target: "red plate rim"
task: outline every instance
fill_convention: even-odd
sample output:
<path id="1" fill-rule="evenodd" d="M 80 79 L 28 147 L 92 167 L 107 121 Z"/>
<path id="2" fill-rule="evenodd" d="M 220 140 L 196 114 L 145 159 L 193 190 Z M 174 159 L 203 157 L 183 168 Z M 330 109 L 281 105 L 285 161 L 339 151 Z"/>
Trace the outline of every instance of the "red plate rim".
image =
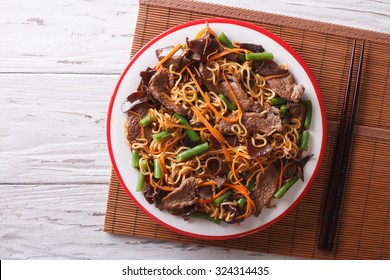
<path id="1" fill-rule="evenodd" d="M 205 18 L 184 23 L 167 30 L 154 38 L 139 50 L 133 57 L 121 75 L 118 81 L 110 101 L 108 111 L 106 136 L 110 158 L 115 172 L 121 185 L 128 195 L 139 208 L 157 223 L 173 231 L 189 237 L 208 240 L 223 240 L 241 237 L 249 235 L 264 229 L 277 222 L 287 215 L 300 201 L 303 198 L 310 188 L 319 170 L 324 154 L 326 142 L 326 116 L 324 103 L 321 96 L 319 87 L 314 77 L 309 68 L 304 61 L 296 51 L 278 36 L 263 28 L 251 23 L 239 20 L 223 18 Z M 237 234 L 218 236 L 212 236 L 188 232 L 177 228 L 164 222 L 151 213 L 138 202 L 129 190 L 120 174 L 113 152 L 111 137 L 111 117 L 114 103 L 117 93 L 124 78 L 133 64 L 141 55 L 144 52 L 155 43 L 166 36 L 178 30 L 192 26 L 207 23 L 223 23 L 236 25 L 252 29 L 269 37 L 279 44 L 295 58 L 305 71 L 313 86 L 321 109 L 322 127 L 322 139 L 321 148 L 317 163 L 312 175 L 305 188 L 297 199 L 282 213 L 274 219 L 254 229 Z"/>

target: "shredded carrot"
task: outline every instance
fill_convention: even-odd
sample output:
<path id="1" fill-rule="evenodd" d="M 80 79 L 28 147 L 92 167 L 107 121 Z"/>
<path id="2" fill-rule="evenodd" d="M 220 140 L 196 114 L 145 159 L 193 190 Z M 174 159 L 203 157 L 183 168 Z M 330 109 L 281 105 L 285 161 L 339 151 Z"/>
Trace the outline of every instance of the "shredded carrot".
<path id="1" fill-rule="evenodd" d="M 261 168 L 263 175 L 265 172 L 264 167 L 263 166 L 260 160 L 260 159 L 257 158 L 256 160 L 258 163 L 260 167 L 260 170 Z"/>
<path id="2" fill-rule="evenodd" d="M 246 211 L 243 215 L 237 217 L 237 219 L 248 217 L 252 212 L 251 213 L 251 209 L 255 209 L 256 207 L 252 199 L 250 198 L 248 190 L 245 187 L 243 188 L 240 186 L 232 184 L 226 183 L 224 183 L 224 186 L 229 187 L 235 190 L 246 198 L 247 202 L 247 206 Z"/>
<path id="3" fill-rule="evenodd" d="M 220 118 L 228 122 L 235 122 L 239 120 L 241 113 L 240 115 L 241 110 L 240 109 L 239 104 L 237 105 L 239 109 L 239 113 L 236 117 L 232 118 L 228 118 L 224 116 L 210 103 L 210 99 L 209 98 L 204 92 L 194 76 L 193 75 L 191 71 L 187 68 L 187 70 L 189 73 L 191 77 L 197 88 L 201 94 L 209 108 Z M 234 95 L 235 100 L 237 100 L 236 95 L 235 97 L 234 91 L 232 91 L 233 97 Z"/>
<path id="4" fill-rule="evenodd" d="M 211 61 L 218 59 L 229 54 L 235 53 L 237 54 L 241 54 L 247 52 L 248 52 L 248 50 L 240 48 L 234 48 L 232 49 L 228 48 L 223 51 L 211 56 L 208 60 Z"/>
<path id="5" fill-rule="evenodd" d="M 158 159 L 160 165 L 162 170 L 162 177 L 164 177 L 164 174 L 167 174 L 167 168 L 166 170 L 165 160 L 163 156 L 163 154 L 161 154 L 161 155 Z"/>
<path id="6" fill-rule="evenodd" d="M 223 189 L 215 195 L 212 199 L 212 201 L 213 201 L 222 195 L 230 189 L 232 188 L 230 187 L 228 187 Z"/>
<path id="7" fill-rule="evenodd" d="M 203 204 L 209 203 L 213 201 L 214 200 L 200 199 L 199 198 L 198 203 Z"/>
<path id="8" fill-rule="evenodd" d="M 195 39 L 199 39 L 207 32 L 211 33 L 214 37 L 218 39 L 218 37 L 214 31 L 208 26 L 208 22 L 206 26 L 206 27 L 200 30 L 194 38 Z"/>
<path id="9" fill-rule="evenodd" d="M 181 44 L 177 44 L 164 58 L 159 61 L 155 68 L 157 70 L 169 59 L 183 46 Z"/>
<path id="10" fill-rule="evenodd" d="M 279 181 L 279 185 L 278 189 L 280 189 L 282 185 L 283 174 L 284 170 L 283 160 L 280 158 L 281 169 L 280 174 Z"/>
<path id="11" fill-rule="evenodd" d="M 223 152 L 227 162 L 231 162 L 231 157 L 225 145 L 221 145 L 222 149 Z"/>
<path id="12" fill-rule="evenodd" d="M 249 190 L 244 186 L 242 184 L 238 178 L 235 168 L 235 161 L 237 160 L 238 156 L 239 155 L 235 155 L 235 156 L 233 159 L 231 171 L 232 171 L 233 175 L 236 180 L 238 185 L 235 185 L 235 189 L 247 199 L 247 204 L 246 213 L 240 216 L 241 217 L 247 217 L 250 213 L 251 208 L 255 209 L 256 208 L 254 203 L 250 197 L 249 194 Z M 229 184 L 225 184 L 223 185 L 227 185 Z"/>
<path id="13" fill-rule="evenodd" d="M 200 187 L 209 186 L 216 185 L 216 182 L 214 181 L 206 181 L 208 182 L 203 182 L 198 185 Z"/>
<path id="14" fill-rule="evenodd" d="M 192 109 L 198 118 L 206 127 L 219 142 L 223 145 L 225 142 L 226 141 L 222 134 L 209 123 L 205 117 L 201 114 L 197 108 L 193 107 Z"/>

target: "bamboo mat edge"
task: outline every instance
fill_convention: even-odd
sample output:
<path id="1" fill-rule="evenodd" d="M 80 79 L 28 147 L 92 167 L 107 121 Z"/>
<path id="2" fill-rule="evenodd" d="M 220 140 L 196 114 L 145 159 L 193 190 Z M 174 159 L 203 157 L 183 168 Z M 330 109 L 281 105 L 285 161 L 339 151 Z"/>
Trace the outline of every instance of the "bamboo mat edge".
<path id="1" fill-rule="evenodd" d="M 139 0 L 140 5 L 145 5 L 153 7 L 170 8 L 178 9 L 192 13 L 204 13 L 204 11 L 213 11 L 213 14 L 218 15 L 223 15 L 223 17 L 249 21 L 253 21 L 253 16 L 261 16 L 261 21 L 267 24 L 274 24 L 283 27 L 297 28 L 303 30 L 307 30 L 329 34 L 360 39 L 364 39 L 379 43 L 390 44 L 390 36 L 386 33 L 357 28 L 348 26 L 318 21 L 316 20 L 304 19 L 296 17 L 264 12 L 257 10 L 252 10 L 244 8 L 231 7 L 226 5 L 207 3 L 189 0 L 181 0 L 179 7 L 177 0 L 154 1 L 156 0 Z"/>

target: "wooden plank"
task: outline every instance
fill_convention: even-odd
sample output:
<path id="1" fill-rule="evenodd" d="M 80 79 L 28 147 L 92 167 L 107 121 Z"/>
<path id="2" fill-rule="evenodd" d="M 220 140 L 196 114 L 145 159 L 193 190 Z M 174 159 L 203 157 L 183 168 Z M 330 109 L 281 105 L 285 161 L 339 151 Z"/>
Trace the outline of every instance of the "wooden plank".
<path id="1" fill-rule="evenodd" d="M 0 6 L 0 36 L 1 40 L 0 57 L 5 58 L 0 60 L 0 72 L 25 73 L 121 73 L 129 59 L 129 52 L 132 43 L 134 27 L 138 9 L 138 1 L 120 0 L 113 1 L 105 0 L 99 2 L 89 1 L 61 0 L 57 1 L 37 0 L 27 2 L 19 0 L 2 0 Z"/>
<path id="2" fill-rule="evenodd" d="M 4 121 L 0 128 L 0 183 L 70 183 L 79 182 L 88 183 L 108 183 L 111 166 L 107 150 L 106 139 L 106 117 L 110 98 L 119 76 L 115 75 L 58 75 L 54 74 L 40 75 L 2 74 L 0 78 L 1 89 L 0 102 L 1 106 L 0 117 Z"/>

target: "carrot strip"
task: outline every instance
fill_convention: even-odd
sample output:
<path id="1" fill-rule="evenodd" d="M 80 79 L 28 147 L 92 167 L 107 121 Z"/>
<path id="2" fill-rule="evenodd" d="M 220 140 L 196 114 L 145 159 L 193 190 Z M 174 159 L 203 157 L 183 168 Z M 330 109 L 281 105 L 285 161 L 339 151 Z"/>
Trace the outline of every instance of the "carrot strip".
<path id="1" fill-rule="evenodd" d="M 281 170 L 279 180 L 279 185 L 278 189 L 280 189 L 282 185 L 283 174 L 284 170 L 283 160 L 280 158 Z"/>
<path id="2" fill-rule="evenodd" d="M 241 110 L 238 104 L 239 111 L 239 113 L 236 117 L 232 118 L 228 118 L 224 116 L 210 103 L 210 99 L 209 98 L 204 92 L 194 76 L 193 75 L 191 71 L 187 68 L 187 70 L 189 73 L 191 77 L 197 88 L 201 94 L 209 108 L 220 118 L 228 122 L 234 122 L 238 121 L 241 115 L 241 113 L 240 115 Z M 232 93 L 236 101 L 237 99 L 233 91 Z"/>
<path id="3" fill-rule="evenodd" d="M 183 46 L 181 44 L 177 44 L 164 58 L 159 61 L 155 68 L 157 70 L 168 60 Z"/>
<path id="4" fill-rule="evenodd" d="M 208 60 L 211 61 L 215 60 L 232 53 L 240 54 L 244 52 L 244 53 L 249 51 L 248 50 L 240 48 L 234 48 L 232 49 L 228 48 L 223 51 L 211 56 Z"/>
<path id="5" fill-rule="evenodd" d="M 198 118 L 206 127 L 219 142 L 223 145 L 224 145 L 225 141 L 226 141 L 222 134 L 209 123 L 205 117 L 201 114 L 197 108 L 193 107 L 192 109 Z"/>
<path id="6" fill-rule="evenodd" d="M 263 174 L 265 173 L 265 170 L 260 160 L 261 159 L 256 158 L 256 160 L 258 163 L 261 169 Z"/>
<path id="7" fill-rule="evenodd" d="M 203 182 L 198 185 L 200 187 L 209 186 L 216 185 L 216 182 L 214 181 L 206 181 L 208 182 Z"/>
<path id="8" fill-rule="evenodd" d="M 164 161 L 163 155 L 159 157 L 158 160 L 162 170 L 162 179 L 164 176 L 164 174 L 167 174 L 167 169 L 165 163 L 165 159 Z"/>

